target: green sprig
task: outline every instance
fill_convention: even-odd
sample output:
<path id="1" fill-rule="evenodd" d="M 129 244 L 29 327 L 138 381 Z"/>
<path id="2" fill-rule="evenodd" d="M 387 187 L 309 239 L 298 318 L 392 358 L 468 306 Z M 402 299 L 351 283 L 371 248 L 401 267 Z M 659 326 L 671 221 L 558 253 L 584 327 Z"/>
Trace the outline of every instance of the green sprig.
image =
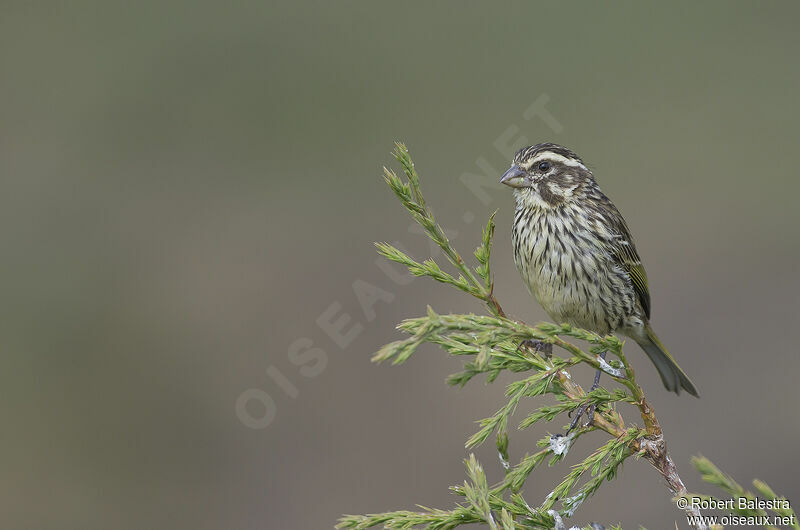
<path id="1" fill-rule="evenodd" d="M 704 481 L 723 490 L 735 500 L 732 511 L 743 516 L 764 516 L 769 514 L 763 509 L 750 509 L 745 502 L 743 507 L 739 508 L 739 499 L 756 502 L 757 496 L 740 485 L 731 477 L 723 472 L 706 457 L 699 455 L 692 458 L 692 462 Z M 784 497 L 778 496 L 765 482 L 755 479 L 752 484 L 765 500 L 778 501 L 771 511 L 780 517 L 788 517 L 793 521 L 792 528 L 800 530 L 800 525 L 794 511 Z M 696 494 L 685 494 L 686 498 L 694 497 L 709 498 L 708 496 Z M 776 527 L 770 526 L 764 526 L 771 529 Z"/>
<path id="2" fill-rule="evenodd" d="M 384 179 L 415 221 L 421 226 L 431 240 L 439 246 L 452 266 L 461 273 L 456 277 L 443 271 L 431 258 L 420 263 L 388 243 L 376 243 L 379 253 L 391 260 L 406 265 L 415 276 L 429 276 L 441 282 L 450 284 L 463 291 L 484 301 L 495 316 L 503 316 L 503 312 L 493 295 L 489 263 L 491 252 L 491 242 L 494 230 L 493 215 L 490 219 L 484 232 L 482 245 L 474 252 L 478 263 L 474 270 L 483 281 L 480 281 L 466 264 L 461 256 L 452 246 L 443 229 L 436 221 L 432 211 L 427 207 L 420 187 L 419 178 L 409 153 L 405 145 L 397 142 L 392 156 L 401 164 L 406 180 L 401 179 L 394 171 L 384 167 Z"/>

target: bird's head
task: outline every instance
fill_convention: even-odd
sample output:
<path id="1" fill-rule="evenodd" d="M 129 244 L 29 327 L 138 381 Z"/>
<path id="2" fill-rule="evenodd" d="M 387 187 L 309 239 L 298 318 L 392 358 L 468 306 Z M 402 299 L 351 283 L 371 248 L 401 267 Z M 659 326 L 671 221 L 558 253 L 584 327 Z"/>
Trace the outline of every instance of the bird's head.
<path id="1" fill-rule="evenodd" d="M 523 205 L 547 209 L 555 208 L 569 202 L 580 200 L 590 186 L 595 185 L 592 173 L 575 153 L 564 147 L 551 143 L 541 143 L 520 149 L 516 154 L 512 166 L 503 175 L 500 182 L 514 188 L 516 200 Z"/>

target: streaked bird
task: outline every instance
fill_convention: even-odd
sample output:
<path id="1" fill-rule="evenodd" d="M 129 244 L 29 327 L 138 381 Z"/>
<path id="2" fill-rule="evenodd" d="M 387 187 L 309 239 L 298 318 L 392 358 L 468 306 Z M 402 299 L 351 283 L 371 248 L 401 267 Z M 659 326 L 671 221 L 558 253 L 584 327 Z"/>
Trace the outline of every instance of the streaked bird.
<path id="1" fill-rule="evenodd" d="M 501 182 L 513 188 L 516 205 L 512 234 L 515 264 L 530 292 L 555 322 L 565 323 L 604 335 L 617 332 L 637 342 L 653 362 L 665 387 L 679 395 L 681 388 L 698 397 L 696 388 L 657 336 L 650 325 L 651 303 L 646 274 L 627 224 L 611 200 L 601 191 L 591 171 L 575 152 L 550 142 L 522 148 L 515 155 L 512 167 L 501 177 Z M 593 388 L 597 386 L 599 371 Z"/>

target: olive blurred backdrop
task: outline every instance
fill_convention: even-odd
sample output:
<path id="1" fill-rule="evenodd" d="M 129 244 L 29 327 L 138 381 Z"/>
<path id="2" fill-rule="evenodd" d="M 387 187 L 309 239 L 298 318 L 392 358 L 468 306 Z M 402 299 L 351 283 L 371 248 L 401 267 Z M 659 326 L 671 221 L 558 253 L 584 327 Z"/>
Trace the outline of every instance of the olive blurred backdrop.
<path id="1" fill-rule="evenodd" d="M 398 337 L 394 324 L 425 311 L 481 311 L 478 303 L 427 279 L 399 286 L 377 266 L 373 241 L 397 241 L 420 259 L 431 253 L 379 176 L 395 140 L 404 140 L 412 150 L 429 203 L 464 254 L 469 256 L 489 212 L 499 209 L 494 268 L 497 295 L 510 314 L 532 322 L 546 317 L 524 289 L 511 260 L 509 231 L 513 208 L 510 191 L 488 187 L 481 198 L 462 183 L 464 173 L 481 174 L 490 185 L 508 165 L 507 143 L 556 141 L 583 155 L 631 225 L 650 277 L 655 328 L 699 387 L 702 399 L 668 394 L 638 347 L 630 355 L 664 426 L 671 451 L 690 489 L 706 490 L 687 461 L 701 452 L 745 484 L 757 476 L 800 503 L 797 454 L 800 432 L 796 385 L 800 372 L 795 331 L 800 322 L 797 161 L 800 80 L 798 3 L 609 4 L 356 3 L 160 2 L 4 2 L 0 19 L 0 113 L 2 317 L 0 527 L 40 529 L 329 529 L 340 514 L 411 508 L 417 503 L 445 508 L 457 501 L 446 488 L 463 480 L 464 441 L 501 403 L 505 380 L 488 386 L 477 380 L 459 391 L 443 383 L 460 364 L 427 347 L 403 367 L 375 366 L 368 359 L 379 346 Z M 619 479 L 582 507 L 572 524 L 595 520 L 659 528 L 686 527 L 654 471 L 643 461 L 629 461 Z M 567 463 L 535 473 L 524 493 L 537 504 L 569 467 Z M 366 315 L 354 292 L 363 281 L 389 292 Z M 532 449 L 545 430 L 511 433 L 512 459 Z M 344 348 L 316 322 L 322 316 L 351 330 Z M 477 451 L 492 479 L 501 476 L 494 450 L 490 445 Z M 310 342 L 325 353 L 298 367 L 289 349 L 305 354 Z M 598 434 L 572 449 L 575 461 L 602 439 Z M 549 113 L 522 116 L 535 102 Z"/>

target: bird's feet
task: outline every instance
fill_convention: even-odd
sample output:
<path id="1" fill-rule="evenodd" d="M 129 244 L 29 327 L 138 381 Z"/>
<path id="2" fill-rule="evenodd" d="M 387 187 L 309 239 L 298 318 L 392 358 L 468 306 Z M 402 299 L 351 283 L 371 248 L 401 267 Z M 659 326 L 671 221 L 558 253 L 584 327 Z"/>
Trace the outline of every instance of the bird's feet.
<path id="1" fill-rule="evenodd" d="M 593 425 L 595 410 L 595 405 L 594 404 L 590 405 L 583 405 L 578 408 L 575 412 L 575 417 L 573 418 L 567 431 L 568 436 L 578 425 L 582 416 L 586 413 L 587 421 L 584 425 L 588 427 Z"/>
<path id="2" fill-rule="evenodd" d="M 518 351 L 524 347 L 530 349 L 534 351 L 542 354 L 548 359 L 552 358 L 553 350 L 553 344 L 544 341 L 532 339 L 526 339 L 521 341 L 517 349 Z"/>
<path id="3" fill-rule="evenodd" d="M 590 405 L 582 405 L 576 410 L 576 414 L 567 431 L 567 435 L 577 426 L 582 416 L 587 412 L 587 420 L 586 426 L 590 426 L 593 424 L 595 409 L 595 404 Z M 590 392 L 598 388 L 600 378 L 602 371 L 597 369 L 593 383 L 590 389 Z M 606 356 L 606 352 L 601 352 L 600 357 L 604 360 Z"/>

